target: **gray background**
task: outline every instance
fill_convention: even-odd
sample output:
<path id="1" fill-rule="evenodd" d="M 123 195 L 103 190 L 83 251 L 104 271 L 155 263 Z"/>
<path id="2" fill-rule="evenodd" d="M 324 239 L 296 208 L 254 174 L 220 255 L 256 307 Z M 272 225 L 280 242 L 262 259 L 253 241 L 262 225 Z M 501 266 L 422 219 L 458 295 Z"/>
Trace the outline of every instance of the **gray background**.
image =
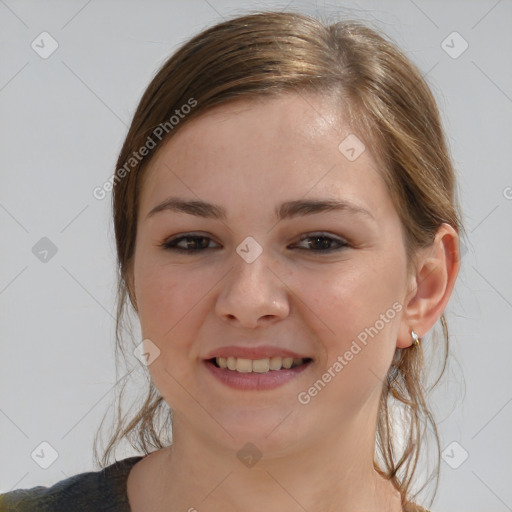
<path id="1" fill-rule="evenodd" d="M 245 9 L 274 7 L 352 17 L 370 21 L 396 41 L 425 74 L 439 102 L 460 181 L 461 198 L 468 236 L 461 274 L 448 310 L 453 354 L 446 377 L 434 397 L 445 457 L 435 511 L 496 512 L 512 510 L 511 468 L 512 452 L 511 319 L 512 295 L 510 222 L 512 207 L 511 143 L 512 77 L 510 54 L 512 47 L 512 1 L 467 1 L 253 2 L 219 0 L 167 1 L 0 1 L 0 138 L 1 160 L 0 213 L 0 349 L 0 490 L 51 484 L 72 474 L 93 469 L 91 444 L 97 425 L 112 401 L 115 378 L 113 356 L 115 260 L 109 196 L 100 202 L 91 193 L 111 176 L 129 122 L 140 96 L 157 69 L 179 44 L 202 29 Z M 59 43 L 56 51 L 44 60 L 30 45 L 45 30 Z M 31 250 L 45 236 L 58 248 L 44 263 Z M 30 456 L 36 450 L 42 464 L 52 453 L 40 442 L 47 441 L 59 455 L 47 470 L 40 467 Z M 456 54 L 464 47 L 458 35 L 442 43 L 455 30 L 470 46 L 455 59 L 445 51 L 447 43 Z"/>

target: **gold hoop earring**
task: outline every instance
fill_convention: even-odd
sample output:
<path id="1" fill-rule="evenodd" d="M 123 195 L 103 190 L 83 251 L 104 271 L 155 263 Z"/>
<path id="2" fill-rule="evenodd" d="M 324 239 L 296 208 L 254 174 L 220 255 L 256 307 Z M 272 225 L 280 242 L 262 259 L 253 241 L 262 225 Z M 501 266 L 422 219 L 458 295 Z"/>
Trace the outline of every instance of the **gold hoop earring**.
<path id="1" fill-rule="evenodd" d="M 411 337 L 413 341 L 412 345 L 410 346 L 418 346 L 421 340 L 420 339 L 417 333 L 413 330 L 411 330 Z"/>

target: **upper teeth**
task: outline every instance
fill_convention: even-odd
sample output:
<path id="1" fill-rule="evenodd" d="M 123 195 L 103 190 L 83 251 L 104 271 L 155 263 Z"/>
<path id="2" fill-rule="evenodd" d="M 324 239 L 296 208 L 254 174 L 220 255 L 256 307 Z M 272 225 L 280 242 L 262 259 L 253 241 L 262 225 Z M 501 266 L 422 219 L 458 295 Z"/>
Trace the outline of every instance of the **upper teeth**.
<path id="1" fill-rule="evenodd" d="M 301 358 L 283 357 L 274 357 L 255 360 L 235 357 L 216 357 L 216 362 L 219 367 L 225 369 L 234 370 L 245 373 L 254 372 L 262 373 L 267 372 L 270 370 L 279 370 L 283 368 L 288 369 L 293 366 L 297 366 L 303 364 L 304 360 Z"/>

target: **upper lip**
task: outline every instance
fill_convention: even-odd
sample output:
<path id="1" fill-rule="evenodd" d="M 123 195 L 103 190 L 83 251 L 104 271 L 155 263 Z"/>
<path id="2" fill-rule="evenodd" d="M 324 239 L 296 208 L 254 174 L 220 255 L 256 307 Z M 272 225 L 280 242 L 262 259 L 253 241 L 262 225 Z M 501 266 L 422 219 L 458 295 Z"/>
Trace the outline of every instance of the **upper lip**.
<path id="1" fill-rule="evenodd" d="M 268 345 L 264 345 L 260 346 L 251 347 L 235 346 L 226 346 L 213 350 L 205 356 L 206 360 L 218 357 L 230 357 L 252 359 L 254 360 L 275 357 L 288 357 L 304 359 L 310 359 L 309 356 L 302 355 L 290 350 Z"/>

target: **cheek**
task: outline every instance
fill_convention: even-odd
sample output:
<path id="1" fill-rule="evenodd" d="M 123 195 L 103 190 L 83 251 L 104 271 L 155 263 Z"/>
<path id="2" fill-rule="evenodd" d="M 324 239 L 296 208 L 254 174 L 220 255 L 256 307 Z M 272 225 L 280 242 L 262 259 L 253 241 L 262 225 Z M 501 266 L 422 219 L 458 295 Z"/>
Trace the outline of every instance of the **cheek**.
<path id="1" fill-rule="evenodd" d="M 171 268 L 161 263 L 149 259 L 135 271 L 135 290 L 139 312 L 139 319 L 143 336 L 152 339 L 163 350 L 175 349 L 184 344 L 185 338 L 178 335 L 193 315 L 193 310 L 200 302 L 209 288 L 203 279 L 196 273 L 175 267 Z"/>
<path id="2" fill-rule="evenodd" d="M 302 298 L 314 312 L 307 317 L 320 327 L 317 331 L 326 358 L 320 362 L 319 373 L 311 383 L 311 387 L 304 389 L 299 399 L 308 401 L 319 415 L 326 414 L 342 415 L 360 409 L 374 393 L 379 393 L 393 358 L 402 306 L 399 301 L 401 277 L 389 267 L 385 269 L 374 262 L 373 266 L 366 264 L 340 267 L 338 271 L 331 274 L 329 279 L 316 279 L 310 275 L 303 282 L 303 291 L 308 290 Z M 322 395 L 320 400 L 314 399 L 318 395 Z"/>
<path id="3" fill-rule="evenodd" d="M 160 350 L 159 356 L 147 367 L 154 384 L 169 405 L 178 410 L 188 405 L 190 398 L 184 389 L 190 389 L 190 364 L 194 349 L 193 344 L 194 334 L 199 329 L 200 321 L 198 317 L 202 304 L 201 299 L 206 300 L 205 291 L 211 288 L 193 272 L 167 267 L 160 263 L 146 261 L 144 265 L 139 268 L 136 274 L 135 288 L 139 310 L 139 319 L 143 338 L 149 338 Z"/>
<path id="4" fill-rule="evenodd" d="M 398 272 L 396 263 L 387 266 L 381 261 L 368 261 L 352 265 L 340 266 L 339 271 L 331 273 L 328 278 L 319 279 L 305 275 L 302 285 L 304 302 L 310 306 L 318 319 L 317 325 L 321 325 L 321 339 L 328 358 L 327 364 L 331 364 L 341 355 L 352 348 L 352 353 L 357 352 L 357 357 L 347 356 L 359 362 L 350 366 L 367 365 L 375 368 L 375 373 L 382 374 L 386 372 L 395 349 L 396 339 L 402 306 L 400 302 L 404 279 Z"/>

